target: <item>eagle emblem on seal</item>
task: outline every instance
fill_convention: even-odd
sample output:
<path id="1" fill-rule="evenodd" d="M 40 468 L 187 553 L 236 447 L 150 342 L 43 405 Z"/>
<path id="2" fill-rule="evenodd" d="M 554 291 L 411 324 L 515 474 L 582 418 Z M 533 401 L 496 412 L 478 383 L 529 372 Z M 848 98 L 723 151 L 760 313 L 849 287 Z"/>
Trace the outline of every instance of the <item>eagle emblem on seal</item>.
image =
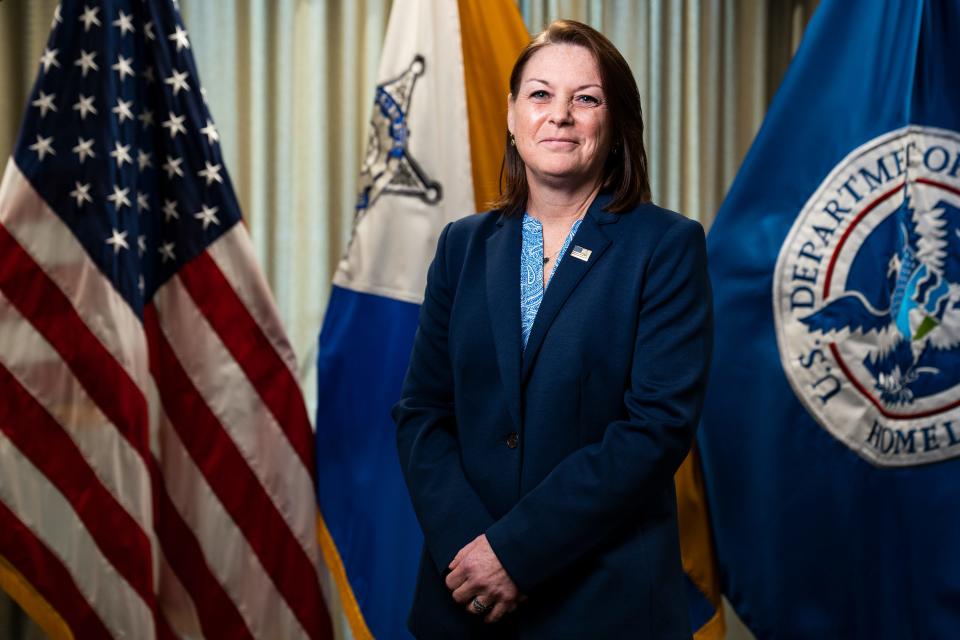
<path id="1" fill-rule="evenodd" d="M 874 379 L 874 388 L 885 403 L 896 406 L 910 403 L 917 395 L 929 395 L 938 391 L 938 387 L 956 384 L 959 371 L 956 350 L 960 345 L 960 210 L 943 199 L 928 210 L 913 208 L 907 199 L 897 212 L 871 234 L 862 248 L 864 263 L 886 258 L 885 269 L 879 272 L 853 268 L 844 291 L 824 304 L 820 309 L 800 319 L 809 329 L 827 335 L 842 331 L 850 333 L 848 339 L 868 341 L 876 345 L 862 362 Z"/>

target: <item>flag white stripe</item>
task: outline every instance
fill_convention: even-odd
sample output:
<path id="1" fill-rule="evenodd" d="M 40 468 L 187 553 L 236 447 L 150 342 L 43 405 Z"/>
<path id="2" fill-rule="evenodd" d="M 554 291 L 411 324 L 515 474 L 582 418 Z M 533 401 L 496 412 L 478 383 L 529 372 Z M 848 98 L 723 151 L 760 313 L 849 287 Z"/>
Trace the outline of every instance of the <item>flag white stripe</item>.
<path id="1" fill-rule="evenodd" d="M 212 573 L 222 585 L 253 634 L 259 638 L 282 638 L 305 637 L 306 633 L 263 567 L 241 531 L 219 501 L 203 474 L 196 466 L 169 420 L 163 414 L 160 429 L 160 445 L 163 452 L 163 477 L 169 495 L 181 516 L 195 535 Z"/>
<path id="2" fill-rule="evenodd" d="M 0 190 L 0 221 L 23 248 L 64 293 L 88 328 L 126 371 L 136 385 L 144 389 L 149 376 L 146 341 L 141 321 L 92 260 L 72 232 L 34 189 L 11 158 L 8 162 Z"/>
<path id="3" fill-rule="evenodd" d="M 154 299 L 162 331 L 188 376 L 238 449 L 314 565 L 319 562 L 313 513 L 303 505 L 312 505 L 315 499 L 313 479 L 306 468 L 299 460 L 288 439 L 242 370 L 216 334 L 183 285 L 178 275 L 158 290 Z"/>
<path id="4" fill-rule="evenodd" d="M 269 286 L 260 270 L 256 266 L 258 262 L 246 228 L 243 224 L 236 224 L 209 247 L 207 251 L 242 302 L 293 375 L 297 377 L 297 368 L 296 357 L 287 337 L 274 304 Z"/>
<path id="5" fill-rule="evenodd" d="M 150 608 L 103 555 L 69 502 L 2 432 L 0 432 L 0 459 L 4 460 L 0 468 L 0 499 L 35 536 L 43 542 L 71 574 L 78 588 L 112 634 L 118 638 L 127 636 L 124 630 L 137 629 L 143 638 L 154 638 L 154 619 Z"/>
<path id="6" fill-rule="evenodd" d="M 79 449 L 89 466 L 106 489 L 137 523 L 149 538 L 153 538 L 151 478 L 142 458 L 89 396 L 53 347 L 9 302 L 0 292 L 0 361 L 41 406 L 56 420 Z"/>

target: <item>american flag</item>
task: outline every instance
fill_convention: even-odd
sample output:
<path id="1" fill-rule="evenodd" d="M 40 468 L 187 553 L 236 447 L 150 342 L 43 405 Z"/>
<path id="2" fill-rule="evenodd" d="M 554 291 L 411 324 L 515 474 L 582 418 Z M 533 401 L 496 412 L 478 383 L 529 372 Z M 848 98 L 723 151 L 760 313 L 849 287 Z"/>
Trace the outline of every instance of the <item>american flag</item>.
<path id="1" fill-rule="evenodd" d="M 0 557 L 0 585 L 19 585 L 14 596 L 49 629 L 69 629 L 75 637 L 329 638 L 330 622 L 322 600 L 315 501 L 313 438 L 295 373 L 296 365 L 263 276 L 258 269 L 196 71 L 190 41 L 175 2 L 168 0 L 64 0 L 56 12 L 18 141 L 0 184 Z"/>

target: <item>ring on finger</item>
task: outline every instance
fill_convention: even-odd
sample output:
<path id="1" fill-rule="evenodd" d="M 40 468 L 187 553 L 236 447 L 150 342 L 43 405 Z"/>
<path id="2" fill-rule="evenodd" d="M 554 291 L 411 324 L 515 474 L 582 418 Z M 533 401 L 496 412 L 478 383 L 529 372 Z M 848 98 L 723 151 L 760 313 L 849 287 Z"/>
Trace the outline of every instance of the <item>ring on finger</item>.
<path id="1" fill-rule="evenodd" d="M 491 605 L 482 602 L 478 597 L 474 597 L 471 602 L 471 606 L 475 612 L 479 614 L 483 614 L 487 612 L 491 607 Z"/>

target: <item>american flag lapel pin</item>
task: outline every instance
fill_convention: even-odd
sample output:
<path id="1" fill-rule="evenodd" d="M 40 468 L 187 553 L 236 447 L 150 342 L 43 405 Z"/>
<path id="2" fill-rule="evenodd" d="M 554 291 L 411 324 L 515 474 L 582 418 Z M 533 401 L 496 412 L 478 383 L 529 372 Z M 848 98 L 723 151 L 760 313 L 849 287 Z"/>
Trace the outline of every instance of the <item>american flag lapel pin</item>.
<path id="1" fill-rule="evenodd" d="M 592 254 L 591 250 L 584 248 L 576 244 L 571 251 L 571 256 L 582 261 L 587 262 Z"/>

